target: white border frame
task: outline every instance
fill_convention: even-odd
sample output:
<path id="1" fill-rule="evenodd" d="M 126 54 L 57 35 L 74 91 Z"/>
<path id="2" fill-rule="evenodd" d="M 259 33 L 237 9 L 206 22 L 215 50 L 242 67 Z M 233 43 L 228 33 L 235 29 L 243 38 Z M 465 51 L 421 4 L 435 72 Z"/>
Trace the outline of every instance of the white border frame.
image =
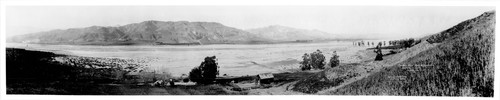
<path id="1" fill-rule="evenodd" d="M 316 5 L 339 6 L 493 6 L 497 7 L 500 2 L 497 0 L 417 0 L 365 0 L 285 0 L 277 0 L 273 1 L 265 0 L 246 0 L 244 1 L 238 0 L 159 0 L 80 0 L 2 0 L 0 3 L 0 49 L 1 47 L 0 53 L 0 100 L 18 100 L 33 99 L 64 100 L 69 99 L 90 100 L 98 99 L 106 100 L 113 99 L 128 100 L 161 99 L 194 99 L 192 100 L 221 99 L 270 99 L 279 100 L 284 98 L 287 99 L 301 100 L 324 99 L 337 99 L 341 100 L 346 99 L 363 99 L 367 100 L 378 99 L 382 100 L 391 99 L 419 100 L 426 99 L 446 99 L 461 100 L 476 99 L 498 100 L 500 99 L 499 68 L 495 68 L 495 77 L 494 90 L 495 88 L 494 98 L 468 97 L 418 97 L 396 96 L 336 96 L 314 95 L 298 95 L 276 96 L 194 96 L 146 96 L 102 96 L 104 95 L 95 96 L 83 95 L 85 96 L 65 95 L 6 95 L 5 58 L 6 22 L 6 6 L 90 6 L 145 6 L 152 5 L 157 6 L 180 5 L 274 5 L 278 6 L 297 5 Z M 499 66 L 498 53 L 495 56 L 495 66 Z M 500 47 L 497 39 L 495 42 L 495 47 Z M 494 37 L 498 39 L 498 34 Z M 497 24 L 495 28 L 499 28 Z M 499 51 L 495 48 L 495 52 Z"/>

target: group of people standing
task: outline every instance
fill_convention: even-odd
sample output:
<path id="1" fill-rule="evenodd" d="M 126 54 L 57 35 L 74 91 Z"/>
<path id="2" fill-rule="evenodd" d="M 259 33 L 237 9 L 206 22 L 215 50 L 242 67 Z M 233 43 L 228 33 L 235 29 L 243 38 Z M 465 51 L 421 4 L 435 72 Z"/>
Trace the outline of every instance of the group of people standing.
<path id="1" fill-rule="evenodd" d="M 388 46 L 392 43 L 388 44 L 386 44 L 386 41 L 381 41 L 376 44 L 374 43 L 376 42 L 371 41 L 373 42 L 367 41 L 368 42 L 362 41 L 358 41 L 360 42 L 353 42 L 353 45 L 356 46 L 376 46 L 374 50 L 375 53 L 377 54 L 374 60 L 377 61 L 383 60 L 383 56 L 381 48 L 383 47 L 381 46 Z"/>
<path id="2" fill-rule="evenodd" d="M 357 42 L 353 42 L 353 46 L 388 46 L 388 44 L 386 44 L 386 41 L 381 41 L 377 43 L 376 43 L 372 41 L 373 42 L 367 41 L 368 42 L 363 41 L 359 41 Z"/>

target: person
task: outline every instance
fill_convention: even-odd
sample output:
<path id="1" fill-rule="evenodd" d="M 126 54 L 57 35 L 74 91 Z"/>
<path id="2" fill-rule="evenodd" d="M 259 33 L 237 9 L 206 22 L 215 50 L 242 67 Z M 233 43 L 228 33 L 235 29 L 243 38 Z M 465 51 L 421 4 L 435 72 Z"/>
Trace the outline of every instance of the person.
<path id="1" fill-rule="evenodd" d="M 377 45 L 376 50 L 373 51 L 377 54 L 375 60 L 376 61 L 384 60 L 383 59 L 382 55 L 383 56 L 380 46 L 380 45 Z"/>
<path id="2" fill-rule="evenodd" d="M 170 79 L 169 82 L 170 86 L 173 87 L 175 86 L 174 80 L 172 79 Z"/>

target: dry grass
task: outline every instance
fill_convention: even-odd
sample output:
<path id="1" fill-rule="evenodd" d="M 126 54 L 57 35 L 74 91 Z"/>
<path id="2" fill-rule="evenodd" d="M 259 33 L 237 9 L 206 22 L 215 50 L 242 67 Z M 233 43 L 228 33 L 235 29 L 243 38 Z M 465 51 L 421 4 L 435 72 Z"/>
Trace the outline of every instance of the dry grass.
<path id="1" fill-rule="evenodd" d="M 347 79 L 349 79 L 360 75 L 354 71 L 358 65 L 359 64 L 344 64 L 334 68 L 328 68 L 323 71 L 317 73 L 309 76 L 300 80 L 296 83 L 292 89 L 292 90 L 307 93 L 315 93 L 322 90 L 332 87 L 337 86 L 344 82 Z"/>
<path id="2" fill-rule="evenodd" d="M 494 12 L 488 12 L 476 18 L 464 22 L 458 25 L 435 36 L 431 36 L 428 42 L 440 44 L 435 47 L 420 53 L 399 64 L 405 64 L 416 65 L 420 64 L 433 65 L 427 67 L 405 66 L 394 66 L 379 72 L 334 91 L 330 91 L 329 94 L 346 95 L 394 95 L 417 96 L 470 96 L 493 97 L 493 85 L 494 67 L 493 63 L 495 15 Z"/>

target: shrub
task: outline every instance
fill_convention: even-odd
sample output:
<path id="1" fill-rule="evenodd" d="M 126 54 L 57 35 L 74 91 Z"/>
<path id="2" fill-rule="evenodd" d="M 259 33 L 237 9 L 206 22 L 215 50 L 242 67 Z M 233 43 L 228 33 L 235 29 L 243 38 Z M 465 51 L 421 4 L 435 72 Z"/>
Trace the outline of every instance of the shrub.
<path id="1" fill-rule="evenodd" d="M 413 38 L 411 38 L 409 39 L 405 41 L 404 40 L 404 45 L 406 48 L 410 48 L 413 44 L 415 41 Z"/>
<path id="2" fill-rule="evenodd" d="M 410 39 L 405 39 L 397 40 L 389 41 L 389 45 L 401 45 L 405 48 L 409 48 L 421 42 L 421 40 L 416 40 L 412 38 L 408 38 Z M 381 46 L 383 45 L 381 44 L 380 44 Z"/>

